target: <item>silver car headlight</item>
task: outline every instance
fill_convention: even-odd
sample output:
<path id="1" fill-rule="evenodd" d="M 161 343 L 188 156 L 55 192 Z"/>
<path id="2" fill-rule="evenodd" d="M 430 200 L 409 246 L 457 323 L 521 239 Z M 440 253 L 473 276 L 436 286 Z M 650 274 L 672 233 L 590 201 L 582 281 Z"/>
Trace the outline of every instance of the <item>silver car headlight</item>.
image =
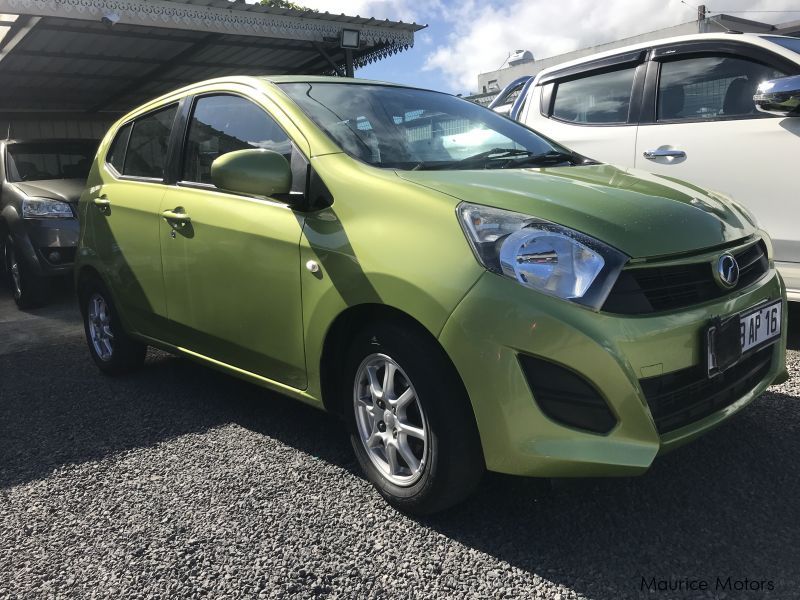
<path id="1" fill-rule="evenodd" d="M 22 214 L 23 218 L 73 218 L 74 215 L 71 206 L 67 203 L 51 199 L 30 197 L 22 200 Z"/>
<path id="2" fill-rule="evenodd" d="M 629 257 L 614 248 L 582 233 L 554 223 L 520 213 L 462 202 L 457 210 L 467 238 L 479 262 L 488 270 L 515 280 L 522 285 L 540 292 L 585 305 L 597 310 L 602 306 L 621 269 Z"/>

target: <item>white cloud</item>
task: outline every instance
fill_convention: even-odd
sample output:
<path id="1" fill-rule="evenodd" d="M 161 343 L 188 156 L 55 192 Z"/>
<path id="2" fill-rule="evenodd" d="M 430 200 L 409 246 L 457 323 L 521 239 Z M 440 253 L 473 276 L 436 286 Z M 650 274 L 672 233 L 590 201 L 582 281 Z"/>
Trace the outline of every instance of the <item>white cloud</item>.
<path id="1" fill-rule="evenodd" d="M 501 2 L 463 0 L 456 5 L 443 9 L 441 14 L 453 26 L 453 31 L 438 43 L 428 56 L 424 68 L 440 72 L 449 88 L 464 91 L 476 89 L 478 73 L 497 69 L 514 49 L 529 49 L 540 59 L 585 47 L 620 39 L 693 20 L 696 16 L 696 9 L 677 0 L 605 0 L 598 2 L 587 0 L 508 0 Z M 730 11 L 785 10 L 798 9 L 797 0 L 726 0 L 720 7 Z M 799 18 L 798 13 L 747 13 L 739 17 L 776 23 Z M 714 10 L 715 3 L 707 2 L 707 9 Z"/>

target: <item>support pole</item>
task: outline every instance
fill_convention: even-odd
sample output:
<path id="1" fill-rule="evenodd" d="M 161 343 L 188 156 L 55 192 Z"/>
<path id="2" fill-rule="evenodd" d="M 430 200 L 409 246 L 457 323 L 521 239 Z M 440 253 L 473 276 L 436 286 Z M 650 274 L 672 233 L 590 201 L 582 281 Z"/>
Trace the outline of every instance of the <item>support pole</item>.
<path id="1" fill-rule="evenodd" d="M 353 78 L 354 76 L 354 66 L 352 50 L 350 49 L 345 49 L 345 53 L 346 65 L 345 63 L 346 71 L 346 77 Z"/>

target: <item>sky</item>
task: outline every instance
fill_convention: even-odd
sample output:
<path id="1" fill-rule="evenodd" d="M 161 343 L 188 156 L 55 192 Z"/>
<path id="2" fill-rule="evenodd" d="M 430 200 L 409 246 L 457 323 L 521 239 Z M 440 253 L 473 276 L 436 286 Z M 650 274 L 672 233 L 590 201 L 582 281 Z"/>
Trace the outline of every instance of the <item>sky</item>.
<path id="1" fill-rule="evenodd" d="M 697 15 L 697 3 L 687 0 L 294 0 L 299 4 L 322 11 L 427 24 L 428 28 L 417 33 L 414 48 L 355 71 L 356 77 L 398 82 L 455 93 L 466 94 L 477 91 L 477 75 L 500 67 L 515 49 L 528 49 L 539 59 L 694 20 Z M 781 23 L 800 19 L 800 2 L 796 0 L 706 0 L 709 17 L 720 12 L 769 23 Z"/>

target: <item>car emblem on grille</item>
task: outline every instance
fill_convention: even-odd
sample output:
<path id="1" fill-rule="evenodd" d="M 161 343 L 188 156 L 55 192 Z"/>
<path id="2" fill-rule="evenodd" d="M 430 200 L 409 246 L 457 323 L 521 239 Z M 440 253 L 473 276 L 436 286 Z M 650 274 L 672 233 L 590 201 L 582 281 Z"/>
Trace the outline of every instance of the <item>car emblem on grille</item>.
<path id="1" fill-rule="evenodd" d="M 728 253 L 725 253 L 720 256 L 717 263 L 717 271 L 718 281 L 722 287 L 731 288 L 737 284 L 739 279 L 739 266 L 734 256 Z"/>

